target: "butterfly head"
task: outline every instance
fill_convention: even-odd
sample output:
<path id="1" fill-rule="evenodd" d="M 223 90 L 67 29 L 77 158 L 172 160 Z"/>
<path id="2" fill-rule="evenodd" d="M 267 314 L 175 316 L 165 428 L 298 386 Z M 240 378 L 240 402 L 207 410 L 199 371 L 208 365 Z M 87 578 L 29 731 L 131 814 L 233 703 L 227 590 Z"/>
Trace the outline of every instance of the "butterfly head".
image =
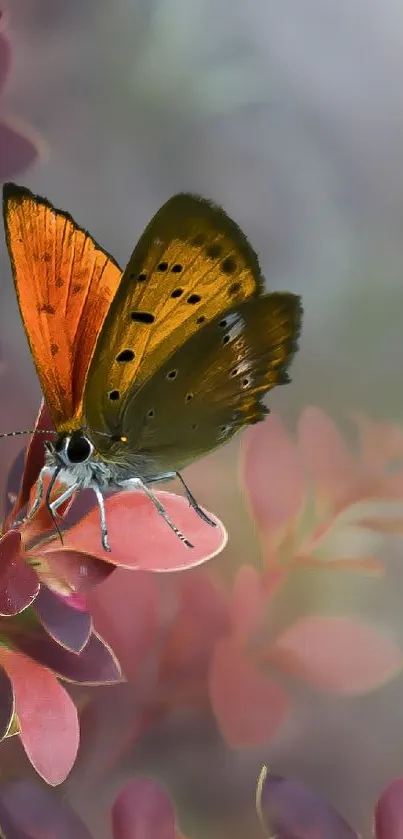
<path id="1" fill-rule="evenodd" d="M 70 434 L 60 434 L 54 443 L 47 440 L 45 445 L 48 453 L 58 466 L 68 469 L 89 462 L 94 452 L 94 447 L 91 441 L 82 430 L 75 431 Z"/>

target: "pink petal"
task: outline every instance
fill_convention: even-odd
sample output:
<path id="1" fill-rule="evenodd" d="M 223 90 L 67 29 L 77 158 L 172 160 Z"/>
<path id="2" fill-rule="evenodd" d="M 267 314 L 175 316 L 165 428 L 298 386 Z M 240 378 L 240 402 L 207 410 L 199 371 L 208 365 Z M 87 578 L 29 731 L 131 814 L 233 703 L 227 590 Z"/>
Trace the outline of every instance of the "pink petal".
<path id="1" fill-rule="evenodd" d="M 264 832 L 277 839 L 358 839 L 358 836 L 334 808 L 306 787 L 293 780 L 270 774 L 264 769 L 259 780 L 257 795 L 257 810 Z"/>
<path id="2" fill-rule="evenodd" d="M 104 641 L 95 633 L 91 634 L 90 638 L 80 654 L 73 653 L 54 642 L 41 625 L 30 626 L 30 632 L 22 631 L 18 627 L 8 630 L 13 643 L 19 650 L 66 680 L 83 684 L 106 684 L 120 682 L 122 677 L 119 665 L 112 651 Z"/>
<path id="3" fill-rule="evenodd" d="M 31 128 L 25 125 L 20 121 L 8 119 L 7 121 L 3 118 L 0 122 L 0 179 L 5 180 L 21 173 L 25 171 L 36 162 L 41 152 L 41 145 L 39 139 L 34 134 Z"/>
<path id="4" fill-rule="evenodd" d="M 114 839 L 175 839 L 175 813 L 171 799 L 160 784 L 152 779 L 141 779 L 136 781 L 129 781 L 118 794 L 112 809 L 112 826 Z"/>
<path id="5" fill-rule="evenodd" d="M 200 565 L 218 554 L 226 546 L 227 534 L 220 521 L 209 513 L 218 526 L 213 527 L 203 521 L 190 507 L 185 498 L 165 492 L 155 492 L 173 522 L 193 544 L 194 548 L 188 548 L 167 525 L 145 494 L 140 492 L 123 492 L 106 499 L 106 512 L 111 553 L 105 552 L 101 544 L 101 535 L 98 509 L 95 509 L 69 530 L 64 539 L 64 550 L 81 551 L 121 567 L 152 571 L 176 571 Z M 42 547 L 42 552 L 60 551 L 60 542 L 53 540 Z"/>
<path id="6" fill-rule="evenodd" d="M 19 495 L 16 501 L 10 520 L 12 521 L 16 519 L 20 511 L 27 503 L 29 499 L 31 490 L 39 475 L 40 470 L 44 464 L 44 441 L 47 436 L 40 434 L 33 434 L 28 445 L 26 452 L 23 478 Z M 34 427 L 36 431 L 46 430 L 47 429 L 52 430 L 53 426 L 48 410 L 42 400 L 41 406 Z"/>
<path id="7" fill-rule="evenodd" d="M 25 780 L 18 780 L 0 785 L 0 828 L 6 839 L 42 839 L 54 837 L 58 839 L 93 839 L 81 820 L 71 808 L 68 803 L 46 789 Z"/>
<path id="8" fill-rule="evenodd" d="M 233 632 L 239 642 L 246 641 L 257 625 L 261 617 L 262 608 L 266 601 L 266 596 L 263 587 L 261 578 L 254 567 L 250 565 L 244 565 L 239 568 L 236 576 L 234 586 L 231 605 L 231 615 Z"/>
<path id="9" fill-rule="evenodd" d="M 4 504 L 5 518 L 7 519 L 15 505 L 18 495 L 24 469 L 25 455 L 25 449 L 22 449 L 14 460 L 7 477 L 5 494 L 4 495 Z"/>
<path id="10" fill-rule="evenodd" d="M 1 665 L 0 666 L 0 740 L 3 740 L 10 728 L 14 713 L 14 695 L 12 683 L 9 677 Z"/>
<path id="11" fill-rule="evenodd" d="M 282 525 L 296 516 L 302 505 L 304 490 L 304 479 L 295 445 L 278 417 L 272 414 L 265 421 L 248 429 L 243 436 L 243 480 L 252 510 L 253 515 L 257 522 L 258 527 L 269 531 Z"/>
<path id="12" fill-rule="evenodd" d="M 65 550 L 61 545 L 60 541 L 53 540 L 43 545 L 37 545 L 30 553 L 31 559 L 35 560 L 37 572 L 42 582 L 56 594 L 67 597 L 77 594 L 85 594 L 108 578 L 115 570 L 114 566 L 95 557 L 89 556 L 85 552 Z"/>
<path id="13" fill-rule="evenodd" d="M 10 43 L 8 39 L 4 34 L 5 33 L 0 32 L 0 93 L 9 75 L 11 63 L 11 47 Z"/>
<path id="14" fill-rule="evenodd" d="M 356 461 L 350 453 L 332 420 L 320 409 L 313 407 L 304 410 L 299 422 L 298 437 L 298 445 L 301 458 L 305 469 L 315 480 L 317 488 L 322 491 L 330 499 L 338 503 L 343 494 L 348 491 L 357 473 Z"/>
<path id="15" fill-rule="evenodd" d="M 92 628 L 91 615 L 70 607 L 48 589 L 42 586 L 34 606 L 37 615 L 49 635 L 67 649 L 77 653 L 81 651 L 88 641 Z"/>
<path id="16" fill-rule="evenodd" d="M 15 695 L 16 711 L 20 728 L 20 737 L 26 753 L 37 772 L 51 785 L 57 785 L 65 779 L 73 766 L 79 745 L 79 727 L 76 707 L 53 673 L 20 653 L 2 648 L 1 654 L 2 663 L 12 682 Z"/>
<path id="17" fill-rule="evenodd" d="M 378 801 L 375 809 L 374 820 L 375 833 L 376 839 L 401 839 L 403 835 L 403 778 L 397 778 L 391 782 L 388 786 L 382 793 Z"/>
<path id="18" fill-rule="evenodd" d="M 88 599 L 89 606 L 96 628 L 108 642 L 118 657 L 126 676 L 133 679 L 137 677 L 146 658 L 155 647 L 159 628 L 159 594 L 155 577 L 145 572 L 133 573 L 125 569 L 118 568 L 104 584 L 96 589 Z"/>
<path id="19" fill-rule="evenodd" d="M 35 599 L 39 590 L 39 580 L 35 571 L 26 563 L 21 555 L 21 534 L 15 530 L 10 530 L 0 539 L 0 615 L 7 616 L 15 615 L 29 606 Z"/>
<path id="20" fill-rule="evenodd" d="M 267 657 L 288 673 L 309 682 L 321 690 L 349 695 L 371 690 L 395 676 L 402 669 L 402 654 L 393 641 L 376 632 L 373 628 L 357 620 L 341 617 L 318 617 L 302 618 L 284 631 L 271 647 Z"/>
<path id="21" fill-rule="evenodd" d="M 284 692 L 276 682 L 265 677 L 232 638 L 220 640 L 216 645 L 211 664 L 209 682 L 211 705 L 221 732 L 226 741 L 235 748 L 256 746 L 262 744 L 275 735 L 285 719 L 288 709 L 288 701 Z"/>

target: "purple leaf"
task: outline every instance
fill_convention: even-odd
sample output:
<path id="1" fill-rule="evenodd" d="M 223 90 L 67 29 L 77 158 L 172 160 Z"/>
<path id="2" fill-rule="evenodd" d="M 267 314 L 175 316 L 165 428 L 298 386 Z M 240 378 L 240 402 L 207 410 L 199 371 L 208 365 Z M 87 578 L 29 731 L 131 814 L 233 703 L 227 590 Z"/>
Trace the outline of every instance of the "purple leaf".
<path id="1" fill-rule="evenodd" d="M 375 808 L 374 821 L 374 832 L 377 839 L 400 839 L 403 835 L 403 778 L 397 778 L 389 784 L 387 788 L 382 793 Z"/>
<path id="2" fill-rule="evenodd" d="M 34 600 L 38 593 L 40 585 L 37 574 L 24 560 L 20 555 L 21 535 L 17 530 L 10 530 L 0 539 L 0 614 L 7 617 L 18 614 L 30 605 Z"/>
<path id="3" fill-rule="evenodd" d="M 257 809 L 264 830 L 271 836 L 276 836 L 276 839 L 357 839 L 357 835 L 337 811 L 328 804 L 320 797 L 304 786 L 295 781 L 271 774 L 264 767 L 259 780 L 257 794 Z"/>
<path id="4" fill-rule="evenodd" d="M 38 159 L 40 152 L 38 140 L 33 139 L 29 134 L 29 129 L 8 120 L 2 119 L 0 123 L 0 179 L 4 180 L 19 174 L 24 171 Z"/>
<path id="5" fill-rule="evenodd" d="M 48 635 L 42 626 L 38 624 L 30 628 L 30 632 L 22 631 L 18 625 L 9 629 L 8 634 L 15 648 L 32 658 L 66 680 L 83 684 L 105 684 L 121 682 L 123 677 L 118 663 L 113 653 L 104 641 L 95 633 L 91 634 L 87 644 L 79 654 L 71 652 L 58 644 Z"/>
<path id="6" fill-rule="evenodd" d="M 169 796 L 162 786 L 152 779 L 141 779 L 128 782 L 118 795 L 112 809 L 112 826 L 114 839 L 175 839 L 175 816 L 173 804 Z"/>
<path id="7" fill-rule="evenodd" d="M 75 653 L 80 653 L 88 641 L 92 628 L 92 620 L 90 615 L 83 611 L 79 611 L 70 606 L 46 587 L 42 585 L 34 607 L 36 613 L 47 632 L 58 644 Z"/>
<path id="8" fill-rule="evenodd" d="M 28 781 L 20 780 L 0 785 L 0 827 L 6 839 L 44 839 L 44 837 L 57 837 L 57 839 L 92 839 L 91 835 L 81 820 L 74 812 L 65 801 L 61 801 L 57 795 Z"/>
<path id="9" fill-rule="evenodd" d="M 8 39 L 4 34 L 5 33 L 0 32 L 0 92 L 4 86 L 9 74 L 11 63 L 11 47 L 10 43 Z"/>
<path id="10" fill-rule="evenodd" d="M 4 738 L 8 732 L 14 713 L 14 695 L 11 681 L 4 669 L 0 666 L 0 736 L 0 741 Z"/>
<path id="11" fill-rule="evenodd" d="M 28 503 L 30 492 L 38 477 L 41 469 L 44 464 L 44 458 L 45 454 L 44 443 L 45 436 L 42 434 L 33 434 L 25 452 L 24 463 L 23 476 L 19 494 L 13 512 L 13 519 L 17 518 L 19 511 Z M 34 428 L 37 430 L 51 430 L 53 426 L 48 409 L 43 401 L 42 401 Z M 1 122 L 0 124 L 0 154 L 1 152 Z"/>

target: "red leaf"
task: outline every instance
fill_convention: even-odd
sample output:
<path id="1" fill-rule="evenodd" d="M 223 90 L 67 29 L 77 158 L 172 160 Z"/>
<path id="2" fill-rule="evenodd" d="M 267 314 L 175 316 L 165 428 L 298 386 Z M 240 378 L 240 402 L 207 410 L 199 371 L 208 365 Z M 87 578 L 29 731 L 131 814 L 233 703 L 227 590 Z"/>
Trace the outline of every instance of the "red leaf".
<path id="1" fill-rule="evenodd" d="M 25 457 L 24 472 L 20 492 L 9 518 L 11 523 L 17 518 L 20 511 L 28 502 L 31 490 L 39 475 L 40 470 L 44 464 L 44 442 L 45 436 L 42 434 L 33 434 L 30 440 Z M 52 422 L 48 411 L 43 400 L 34 426 L 35 430 L 52 430 Z"/>
<path id="2" fill-rule="evenodd" d="M 253 513 L 259 527 L 269 530 L 277 528 L 297 515 L 302 505 L 304 489 L 304 479 L 296 447 L 279 418 L 273 414 L 263 422 L 246 430 L 243 439 L 243 478 Z"/>
<path id="3" fill-rule="evenodd" d="M 185 498 L 165 492 L 155 492 L 173 522 L 194 545 L 193 549 L 183 544 L 158 513 L 153 504 L 144 493 L 130 491 L 114 495 L 106 500 L 106 512 L 111 553 L 105 552 L 101 544 L 99 510 L 95 509 L 70 529 L 64 537 L 64 550 L 84 552 L 107 562 L 127 568 L 161 572 L 182 570 L 202 564 L 223 550 L 227 541 L 226 531 L 217 518 L 211 516 L 218 526 L 213 527 L 203 521 L 190 507 Z M 55 539 L 40 548 L 43 554 L 56 550 L 61 554 L 60 543 Z"/>
<path id="4" fill-rule="evenodd" d="M 275 735 L 286 716 L 288 709 L 288 700 L 282 688 L 276 683 L 263 675 L 232 638 L 220 640 L 216 645 L 210 669 L 209 683 L 211 703 L 217 722 L 224 737 L 232 747 L 246 747 L 262 744 Z"/>
<path id="5" fill-rule="evenodd" d="M 388 786 L 382 793 L 378 801 L 375 809 L 374 820 L 375 833 L 376 839 L 402 839 L 403 833 L 403 778 L 397 778 L 391 782 Z"/>
<path id="6" fill-rule="evenodd" d="M 56 594 L 66 597 L 79 593 L 86 594 L 109 577 L 115 570 L 114 566 L 96 557 L 88 556 L 85 552 L 65 550 L 61 547 L 60 541 L 54 540 L 44 545 L 38 545 L 30 553 L 30 557 L 35 560 L 38 574 L 42 582 Z"/>
<path id="7" fill-rule="evenodd" d="M 0 740 L 2 740 L 8 733 L 14 714 L 14 696 L 12 684 L 9 677 L 2 666 L 0 664 Z"/>
<path id="8" fill-rule="evenodd" d="M 2 648 L 1 661 L 12 682 L 15 696 L 16 712 L 21 731 L 20 735 L 25 751 L 36 770 L 50 785 L 57 785 L 65 779 L 74 764 L 79 744 L 79 727 L 76 707 L 53 673 L 20 653 Z"/>
<path id="9" fill-rule="evenodd" d="M 302 618 L 284 631 L 270 648 L 267 657 L 288 673 L 309 682 L 321 690 L 343 694 L 354 694 L 372 690 L 397 674 L 402 666 L 402 654 L 391 640 L 377 633 L 372 627 L 357 620 L 341 617 L 318 617 Z"/>
<path id="10" fill-rule="evenodd" d="M 36 572 L 26 563 L 21 555 L 21 534 L 15 530 L 9 530 L 0 540 L 0 615 L 7 616 L 16 615 L 30 605 L 35 599 L 39 591 L 40 584 Z"/>
<path id="11" fill-rule="evenodd" d="M 175 839 L 175 816 L 173 804 L 169 796 L 162 786 L 152 779 L 143 779 L 136 781 L 129 781 L 117 796 L 112 809 L 112 823 L 114 839 Z"/>

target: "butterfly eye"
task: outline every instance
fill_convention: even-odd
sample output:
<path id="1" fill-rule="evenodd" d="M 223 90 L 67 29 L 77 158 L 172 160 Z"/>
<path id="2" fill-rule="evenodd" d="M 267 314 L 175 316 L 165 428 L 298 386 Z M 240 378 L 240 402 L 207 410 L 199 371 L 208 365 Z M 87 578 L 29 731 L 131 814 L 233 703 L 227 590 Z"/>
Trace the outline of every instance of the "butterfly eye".
<path id="1" fill-rule="evenodd" d="M 94 450 L 92 443 L 84 436 L 72 436 L 69 440 L 66 446 L 65 453 L 67 460 L 72 464 L 84 463 L 90 458 Z"/>
<path id="2" fill-rule="evenodd" d="M 112 401 L 116 401 L 119 400 L 120 396 L 120 392 L 117 390 L 112 390 L 108 395 L 110 400 Z"/>
<path id="3" fill-rule="evenodd" d="M 193 305 L 201 301 L 201 297 L 199 295 L 195 294 L 191 294 L 187 299 L 187 303 Z"/>
<path id="4" fill-rule="evenodd" d="M 178 264 L 176 264 L 172 266 L 171 272 L 176 273 L 181 273 L 183 269 L 182 265 Z"/>
<path id="5" fill-rule="evenodd" d="M 167 271 L 168 267 L 168 263 L 166 262 L 161 262 L 157 267 L 157 269 L 158 271 L 163 272 Z"/>
<path id="6" fill-rule="evenodd" d="M 183 289 L 181 288 L 177 288 L 172 291 L 171 296 L 172 298 L 176 298 L 180 297 L 183 293 Z"/>
<path id="7" fill-rule="evenodd" d="M 172 380 L 176 379 L 176 378 L 178 374 L 178 370 L 176 369 L 169 371 L 166 377 L 167 379 Z"/>

